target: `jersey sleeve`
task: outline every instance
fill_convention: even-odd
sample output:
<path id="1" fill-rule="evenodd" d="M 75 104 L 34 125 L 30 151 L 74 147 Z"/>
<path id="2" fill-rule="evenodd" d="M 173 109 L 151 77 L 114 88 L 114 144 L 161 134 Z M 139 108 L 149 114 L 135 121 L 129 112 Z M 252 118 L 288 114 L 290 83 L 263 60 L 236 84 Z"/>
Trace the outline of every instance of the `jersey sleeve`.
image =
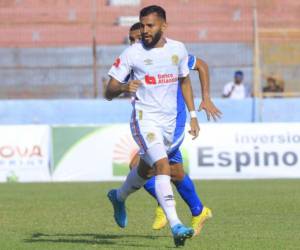
<path id="1" fill-rule="evenodd" d="M 195 56 L 190 54 L 188 56 L 188 66 L 190 70 L 194 70 L 196 65 L 196 60 L 197 60 Z"/>
<path id="2" fill-rule="evenodd" d="M 178 77 L 185 77 L 189 74 L 188 59 L 188 54 L 186 49 L 184 45 L 182 43 L 182 55 L 181 59 L 179 63 L 179 72 Z"/>
<path id="3" fill-rule="evenodd" d="M 128 49 L 126 49 L 115 61 L 110 69 L 108 73 L 108 75 L 116 79 L 117 80 L 122 83 L 126 83 L 129 78 L 132 68 L 132 66 L 130 62 L 130 54 Z"/>

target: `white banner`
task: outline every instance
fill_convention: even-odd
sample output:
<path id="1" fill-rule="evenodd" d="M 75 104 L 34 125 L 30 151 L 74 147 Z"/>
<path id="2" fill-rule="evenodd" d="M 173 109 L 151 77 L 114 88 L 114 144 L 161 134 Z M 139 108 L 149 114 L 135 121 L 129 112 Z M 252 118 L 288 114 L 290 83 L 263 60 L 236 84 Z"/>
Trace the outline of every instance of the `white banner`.
<path id="1" fill-rule="evenodd" d="M 240 179 L 245 178 L 300 178 L 300 124 L 294 123 L 257 123 L 255 124 L 205 124 L 201 125 L 201 131 L 199 137 L 194 141 L 187 135 L 183 147 L 187 148 L 189 153 L 190 171 L 191 178 L 211 179 L 226 178 Z"/>
<path id="2" fill-rule="evenodd" d="M 47 126 L 0 126 L 0 182 L 14 182 L 21 181 L 19 182 L 50 181 L 49 162 L 50 128 Z"/>
<path id="3" fill-rule="evenodd" d="M 181 148 L 184 162 L 192 178 L 201 179 L 220 179 L 267 178 L 300 178 L 300 124 L 291 123 L 279 124 L 264 123 L 256 124 L 222 124 L 213 123 L 209 124 L 201 124 L 201 131 L 199 137 L 193 141 L 188 133 Z M 54 163 L 51 171 L 53 181 L 100 181 L 123 180 L 129 171 L 128 165 L 132 160 L 138 149 L 131 136 L 128 124 L 95 127 L 58 127 L 53 129 Z"/>

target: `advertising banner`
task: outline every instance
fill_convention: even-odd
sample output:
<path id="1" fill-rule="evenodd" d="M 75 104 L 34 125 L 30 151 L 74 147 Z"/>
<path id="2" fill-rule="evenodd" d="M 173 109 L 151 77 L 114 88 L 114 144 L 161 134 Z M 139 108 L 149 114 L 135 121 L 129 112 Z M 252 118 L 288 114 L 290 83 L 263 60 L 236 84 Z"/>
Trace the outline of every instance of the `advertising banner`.
<path id="1" fill-rule="evenodd" d="M 300 124 L 294 123 L 256 123 L 254 124 L 207 124 L 201 125 L 201 131 L 199 137 L 194 141 L 187 135 L 183 145 L 189 150 L 190 174 L 192 178 L 224 179 L 227 178 L 233 179 L 252 178 L 300 178 Z"/>
<path id="2" fill-rule="evenodd" d="M 0 126 L 0 182 L 34 182 L 51 181 L 49 165 L 50 160 L 49 156 L 50 142 L 50 127 L 46 126 Z"/>
<path id="3" fill-rule="evenodd" d="M 194 141 L 187 132 L 181 149 L 183 156 L 185 169 L 193 179 L 232 179 L 255 178 L 300 178 L 300 124 L 293 123 L 285 124 L 273 124 L 269 123 L 259 124 L 213 124 L 201 124 L 201 131 L 199 137 Z M 129 126 L 124 124 L 93 127 L 53 127 L 53 158 L 51 172 L 53 181 L 102 181 L 123 180 L 129 170 L 128 166 L 138 152 L 138 148 L 131 136 Z"/>
<path id="4" fill-rule="evenodd" d="M 117 125 L 81 127 L 54 127 L 52 131 L 53 139 L 53 163 L 51 168 L 52 178 L 55 181 L 99 181 L 123 180 L 129 171 L 129 165 L 134 156 L 137 152 L 138 148 L 131 136 L 129 125 L 128 124 Z"/>

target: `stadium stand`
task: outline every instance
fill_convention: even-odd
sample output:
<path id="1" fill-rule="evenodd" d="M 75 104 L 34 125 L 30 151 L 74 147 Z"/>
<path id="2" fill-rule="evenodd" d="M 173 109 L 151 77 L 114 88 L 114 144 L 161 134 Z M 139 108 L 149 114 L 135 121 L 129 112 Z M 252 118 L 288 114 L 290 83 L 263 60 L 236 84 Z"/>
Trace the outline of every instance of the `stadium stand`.
<path id="1" fill-rule="evenodd" d="M 90 98 L 94 96 L 93 61 L 97 59 L 97 82 L 101 85 L 101 79 L 106 76 L 106 72 L 116 56 L 124 48 L 123 44 L 128 32 L 128 26 L 117 25 L 120 18 L 134 22 L 129 17 L 136 16 L 140 8 L 152 4 L 162 5 L 167 10 L 169 27 L 167 33 L 168 37 L 185 42 L 190 52 L 205 59 L 208 63 L 211 70 L 212 90 L 213 96 L 219 96 L 223 84 L 232 78 L 232 74 L 236 68 L 244 70 L 247 83 L 252 84 L 253 64 L 253 42 L 254 38 L 253 15 L 253 0 L 166 0 L 117 1 L 95 0 L 86 1 L 68 0 L 52 1 L 30 0 L 23 1 L 16 0 L 12 1 L 0 1 L 0 63 L 1 87 L 0 98 Z M 299 29 L 300 25 L 300 5 L 298 0 L 265 0 L 257 2 L 257 6 L 259 25 L 261 29 L 281 28 L 285 34 L 286 39 L 298 43 L 300 39 Z M 278 35 L 269 32 L 265 38 L 274 41 L 278 40 Z M 97 54 L 93 56 L 92 50 L 93 40 L 97 43 Z M 195 92 L 199 93 L 198 84 L 194 84 Z M 196 83 L 196 76 L 192 76 L 193 82 Z M 124 2 L 131 3 L 124 7 Z"/>
<path id="2" fill-rule="evenodd" d="M 198 42 L 251 42 L 253 38 L 253 20 L 252 15 L 253 1 L 234 0 L 228 1 L 221 0 L 203 1 L 150 1 L 144 0 L 141 5 L 125 6 L 107 5 L 106 1 L 98 0 L 95 7 L 91 1 L 44 1 L 32 0 L 28 1 L 2 1 L 0 8 L 0 21 L 1 25 L 0 36 L 0 47 L 50 47 L 88 45 L 92 39 L 91 25 L 93 21 L 92 14 L 96 12 L 97 44 L 119 44 L 123 42 L 127 32 L 127 27 L 117 29 L 116 24 L 120 16 L 136 16 L 140 8 L 153 3 L 161 4 L 167 9 L 169 28 L 168 35 L 177 39 L 179 38 L 185 42 L 193 43 Z M 268 1 L 258 1 L 258 12 L 260 25 L 265 28 L 275 27 L 288 28 L 297 28 L 300 24 L 299 13 L 300 9 L 298 0 L 286 0 L 282 10 L 282 0 L 270 0 Z M 113 36 L 107 36 L 108 29 L 112 32 Z M 199 35 L 202 31 L 206 29 L 206 35 Z M 180 13 L 177 12 L 180 7 Z"/>

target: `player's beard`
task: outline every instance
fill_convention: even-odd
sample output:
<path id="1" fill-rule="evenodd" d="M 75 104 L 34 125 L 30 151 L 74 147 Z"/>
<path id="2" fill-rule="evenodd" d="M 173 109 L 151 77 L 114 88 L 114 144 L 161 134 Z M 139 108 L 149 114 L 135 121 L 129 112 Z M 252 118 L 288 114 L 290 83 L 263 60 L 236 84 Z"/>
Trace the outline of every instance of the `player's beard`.
<path id="1" fill-rule="evenodd" d="M 142 40 L 145 47 L 149 49 L 154 47 L 158 42 L 160 39 L 162 35 L 162 31 L 158 31 L 154 36 L 151 42 L 147 42 L 145 39 L 144 33 L 142 36 Z"/>

